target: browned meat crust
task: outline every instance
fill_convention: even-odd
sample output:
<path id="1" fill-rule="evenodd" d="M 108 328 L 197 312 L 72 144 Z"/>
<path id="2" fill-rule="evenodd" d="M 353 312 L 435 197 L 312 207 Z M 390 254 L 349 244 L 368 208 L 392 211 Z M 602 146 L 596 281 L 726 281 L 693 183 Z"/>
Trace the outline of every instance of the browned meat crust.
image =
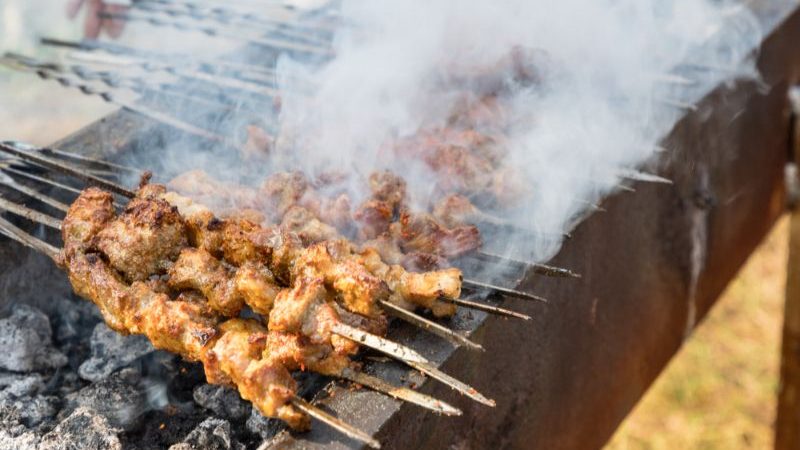
<path id="1" fill-rule="evenodd" d="M 140 196 L 132 200 L 121 214 L 105 226 L 96 236 L 94 246 L 105 254 L 111 266 L 122 273 L 130 281 L 144 281 L 151 275 L 165 272 L 181 251 L 188 243 L 186 236 L 186 226 L 176 207 L 159 198 L 144 198 Z"/>

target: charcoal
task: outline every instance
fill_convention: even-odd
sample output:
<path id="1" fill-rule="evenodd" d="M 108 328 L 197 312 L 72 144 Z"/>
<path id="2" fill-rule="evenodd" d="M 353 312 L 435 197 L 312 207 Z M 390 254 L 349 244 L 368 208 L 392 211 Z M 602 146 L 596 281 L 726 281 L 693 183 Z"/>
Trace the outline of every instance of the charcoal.
<path id="1" fill-rule="evenodd" d="M 67 357 L 52 346 L 52 333 L 49 320 L 41 311 L 27 305 L 17 305 L 9 317 L 0 320 L 0 347 L 3 351 L 0 355 L 0 368 L 12 371 L 21 372 L 40 371 L 62 367 L 67 364 Z"/>
<path id="2" fill-rule="evenodd" d="M 0 448 L 11 450 L 37 450 L 39 444 L 40 438 L 37 434 L 27 429 L 21 422 L 21 418 L 17 409 L 7 406 L 0 406 Z"/>
<path id="3" fill-rule="evenodd" d="M 102 317 L 99 312 L 98 308 L 90 302 L 84 300 L 67 297 L 55 303 L 56 311 L 54 315 L 50 316 L 54 318 L 54 326 L 56 338 L 61 342 L 76 338 L 84 338 L 89 332 L 94 324 L 102 321 Z"/>
<path id="4" fill-rule="evenodd" d="M 5 372 L 0 372 L 0 392 L 17 397 L 33 395 L 44 391 L 45 387 L 44 377 L 38 373 L 25 374 L 21 374 Z"/>
<path id="5" fill-rule="evenodd" d="M 98 381 L 107 377 L 114 371 L 127 366 L 139 358 L 156 350 L 143 335 L 125 336 L 110 329 L 103 323 L 98 323 L 95 327 L 91 337 L 91 357 L 80 365 L 79 372 L 81 378 L 91 381 Z"/>
<path id="6" fill-rule="evenodd" d="M 56 383 L 58 395 L 63 397 L 84 387 L 85 383 L 81 380 L 76 372 L 68 371 L 59 372 L 59 378 Z"/>
<path id="7" fill-rule="evenodd" d="M 67 395 L 66 404 L 61 413 L 62 417 L 81 407 L 88 407 L 106 418 L 112 426 L 128 430 L 135 427 L 141 414 L 147 409 L 147 397 L 139 385 L 139 373 L 131 369 L 123 369 L 98 382 L 90 384 L 76 392 Z"/>
<path id="8" fill-rule="evenodd" d="M 102 450 L 121 450 L 122 446 L 118 436 L 121 431 L 111 426 L 105 417 L 90 408 L 80 407 L 60 423 L 50 432 L 43 436 L 39 450 L 81 450 L 85 449 Z"/>
<path id="9" fill-rule="evenodd" d="M 243 420 L 249 416 L 251 408 L 250 404 L 242 399 L 237 391 L 231 388 L 217 385 L 201 384 L 196 387 L 193 391 L 193 398 L 197 404 L 214 412 L 217 416 L 231 420 Z"/>
<path id="10" fill-rule="evenodd" d="M 58 400 L 54 397 L 40 395 L 45 389 L 44 377 L 39 374 L 21 374 L 0 372 L 0 405 L 14 409 L 18 412 L 20 421 L 29 427 L 35 427 L 45 420 L 54 417 L 57 411 Z"/>
<path id="11" fill-rule="evenodd" d="M 168 450 L 244 450 L 245 446 L 234 438 L 232 434 L 230 422 L 214 417 L 210 417 L 199 424 L 194 430 L 190 432 L 182 442 L 171 446 Z"/>
<path id="12" fill-rule="evenodd" d="M 274 436 L 277 432 L 286 426 L 278 420 L 265 418 L 256 408 L 251 408 L 251 414 L 246 423 L 246 427 L 248 431 L 264 439 Z"/>
<path id="13" fill-rule="evenodd" d="M 30 431 L 21 432 L 21 434 L 15 435 L 0 427 L 0 448 L 7 450 L 38 450 L 40 439 L 36 434 Z"/>
<path id="14" fill-rule="evenodd" d="M 54 417 L 58 411 L 58 401 L 57 397 L 38 395 L 32 397 L 26 396 L 17 398 L 10 395 L 3 391 L 0 395 L 0 405 L 7 406 L 16 409 L 19 414 L 20 422 L 29 427 L 35 427 L 46 420 Z"/>

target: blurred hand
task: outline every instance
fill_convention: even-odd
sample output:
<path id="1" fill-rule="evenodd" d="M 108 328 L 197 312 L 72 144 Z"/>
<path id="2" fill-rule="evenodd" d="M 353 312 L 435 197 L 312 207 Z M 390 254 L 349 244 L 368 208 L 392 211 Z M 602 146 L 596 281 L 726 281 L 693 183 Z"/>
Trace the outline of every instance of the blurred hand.
<path id="1" fill-rule="evenodd" d="M 67 14 L 69 18 L 74 19 L 78 14 L 83 6 L 87 8 L 84 26 L 84 35 L 86 38 L 95 39 L 103 32 L 112 38 L 116 38 L 120 36 L 125 26 L 125 21 L 117 19 L 111 19 L 98 17 L 102 13 L 116 14 L 123 13 L 127 10 L 127 6 L 119 4 L 111 4 L 101 0 L 69 0 L 67 6 Z"/>

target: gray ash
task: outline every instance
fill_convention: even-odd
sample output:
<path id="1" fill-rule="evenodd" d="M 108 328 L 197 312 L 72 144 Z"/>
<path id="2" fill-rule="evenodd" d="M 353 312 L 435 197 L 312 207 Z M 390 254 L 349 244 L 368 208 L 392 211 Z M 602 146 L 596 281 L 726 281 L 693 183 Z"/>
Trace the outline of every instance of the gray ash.
<path id="1" fill-rule="evenodd" d="M 94 306 L 71 295 L 56 301 L 7 304 L 5 317 L 0 317 L 0 342 L 5 350 L 0 355 L 0 448 L 63 450 L 84 448 L 137 450 L 160 448 L 178 450 L 196 449 L 241 450 L 254 448 L 283 427 L 280 423 L 262 417 L 232 389 L 207 384 L 201 366 L 183 361 L 174 355 L 155 350 L 142 336 L 123 336 L 110 330 L 101 320 Z"/>

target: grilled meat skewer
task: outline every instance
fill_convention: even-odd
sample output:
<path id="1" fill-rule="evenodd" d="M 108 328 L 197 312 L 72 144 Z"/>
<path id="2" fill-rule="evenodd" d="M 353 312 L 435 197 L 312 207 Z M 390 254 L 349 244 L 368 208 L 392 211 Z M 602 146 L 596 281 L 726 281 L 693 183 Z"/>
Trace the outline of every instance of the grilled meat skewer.
<path id="1" fill-rule="evenodd" d="M 409 348 L 356 328 L 339 319 L 331 302 L 327 301 L 327 290 L 311 291 L 318 292 L 310 297 L 301 295 L 305 286 L 295 281 L 293 290 L 300 288 L 301 294 L 289 296 L 289 314 L 301 314 L 301 318 L 289 319 L 304 325 L 292 329 L 302 331 L 309 338 L 322 337 L 314 342 L 321 343 L 328 342 L 342 353 L 354 354 L 358 343 L 375 349 L 404 362 L 447 384 L 478 401 L 491 406 L 495 403 L 478 393 L 472 388 L 434 368 L 423 356 Z M 159 227 L 167 228 L 167 234 L 174 234 L 175 218 L 165 218 L 170 212 L 175 213 L 174 209 L 162 200 L 148 198 L 155 193 L 163 193 L 163 186 L 148 185 L 140 189 L 141 196 L 136 198 L 121 216 L 129 215 L 120 222 L 126 226 L 119 229 L 135 239 L 127 243 L 128 247 L 118 246 L 113 259 L 106 254 L 111 268 L 116 264 L 123 272 L 127 268 L 149 267 L 158 270 L 158 266 L 153 264 L 153 254 L 164 254 L 164 250 L 182 245 L 178 239 L 155 239 L 151 237 L 159 235 Z M 71 208 L 71 213 L 78 217 L 102 219 L 103 227 L 92 231 L 91 239 L 79 242 L 79 250 L 93 252 L 99 237 L 120 221 L 113 217 L 113 209 L 97 209 L 97 198 L 106 196 L 110 205 L 111 194 L 91 188 L 85 191 Z M 65 255 L 72 255 L 74 244 L 65 235 Z M 309 285 L 321 285 L 323 281 L 309 278 Z M 319 306 L 313 302 L 321 300 L 328 303 Z M 311 298 L 311 304 L 307 300 L 304 307 L 302 298 Z M 317 324 L 326 324 L 332 325 L 318 329 Z M 149 250 L 148 245 L 156 247 L 156 251 Z M 143 281 L 131 280 L 135 284 Z M 350 339 L 343 342 L 340 337 Z M 69 233 L 65 227 L 64 233 Z M 130 270 L 126 276 L 131 276 Z"/>

